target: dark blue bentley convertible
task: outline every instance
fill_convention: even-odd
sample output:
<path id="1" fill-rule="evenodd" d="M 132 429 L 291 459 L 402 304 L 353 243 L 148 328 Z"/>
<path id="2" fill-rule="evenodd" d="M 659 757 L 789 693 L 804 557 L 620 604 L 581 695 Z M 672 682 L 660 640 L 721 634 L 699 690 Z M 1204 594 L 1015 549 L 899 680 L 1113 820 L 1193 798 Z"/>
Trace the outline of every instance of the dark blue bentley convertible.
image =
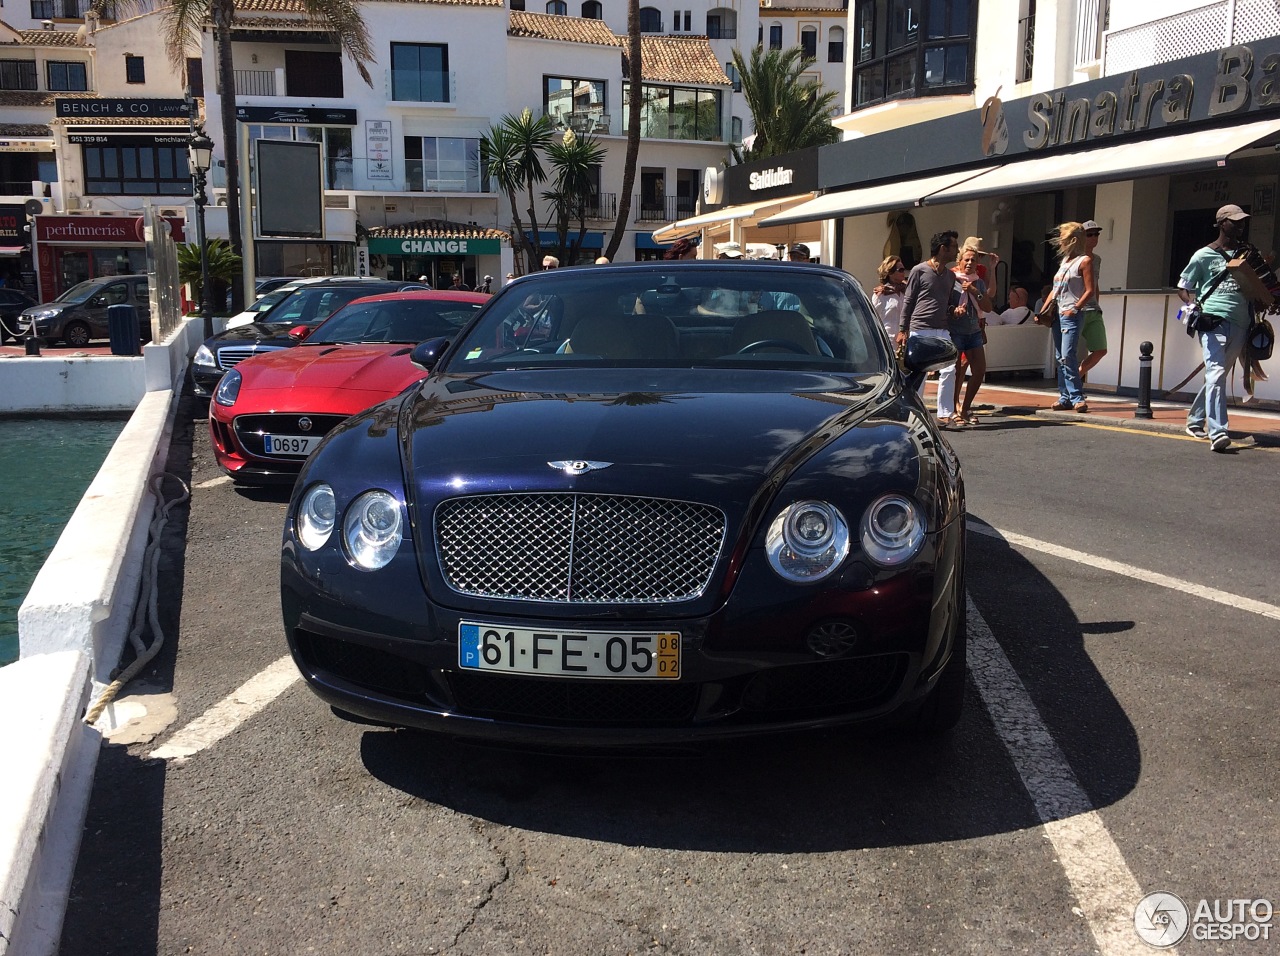
<path id="1" fill-rule="evenodd" d="M 453 341 L 435 339 L 416 346 L 414 360 L 432 372 L 421 384 L 343 423 L 311 454 L 296 483 L 284 531 L 281 582 L 284 621 L 292 655 L 312 689 L 339 712 L 372 721 L 517 744 L 579 746 L 653 745 L 862 722 L 904 723 L 924 733 L 947 730 L 960 718 L 965 676 L 964 495 L 958 462 L 911 387 L 928 369 L 956 360 L 950 343 L 916 339 L 901 368 L 861 288 L 839 269 L 784 263 L 679 262 L 562 269 L 518 279 L 504 288 Z"/>

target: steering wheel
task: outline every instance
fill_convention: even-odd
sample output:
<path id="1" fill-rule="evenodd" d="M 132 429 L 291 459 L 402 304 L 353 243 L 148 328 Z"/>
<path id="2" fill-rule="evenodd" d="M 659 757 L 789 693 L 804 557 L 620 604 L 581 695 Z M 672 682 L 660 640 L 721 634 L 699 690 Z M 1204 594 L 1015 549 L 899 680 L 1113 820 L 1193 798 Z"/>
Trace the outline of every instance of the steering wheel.
<path id="1" fill-rule="evenodd" d="M 808 355 L 810 351 L 799 344 L 789 340 L 779 339 L 765 339 L 753 342 L 744 346 L 738 350 L 736 354 L 748 354 L 767 347 L 778 347 L 794 353 Z"/>

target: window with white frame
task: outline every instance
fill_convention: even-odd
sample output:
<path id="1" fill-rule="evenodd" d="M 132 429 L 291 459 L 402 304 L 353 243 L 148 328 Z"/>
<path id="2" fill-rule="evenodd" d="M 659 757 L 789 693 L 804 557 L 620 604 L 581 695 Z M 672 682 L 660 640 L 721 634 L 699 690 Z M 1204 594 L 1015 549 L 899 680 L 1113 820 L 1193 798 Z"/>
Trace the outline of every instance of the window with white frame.
<path id="1" fill-rule="evenodd" d="M 479 138 L 436 136 L 405 136 L 404 140 L 408 191 L 477 193 L 484 192 L 486 179 L 482 174 L 480 143 Z"/>

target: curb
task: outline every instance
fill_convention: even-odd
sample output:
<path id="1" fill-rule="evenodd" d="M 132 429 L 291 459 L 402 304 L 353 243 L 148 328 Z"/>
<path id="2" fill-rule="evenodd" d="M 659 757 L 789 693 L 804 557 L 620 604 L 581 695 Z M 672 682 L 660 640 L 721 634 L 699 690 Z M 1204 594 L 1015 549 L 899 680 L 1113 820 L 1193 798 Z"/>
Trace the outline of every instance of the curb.
<path id="1" fill-rule="evenodd" d="M 1029 416 L 1069 422 L 1085 421 L 1094 424 L 1103 424 L 1115 427 L 1164 434 L 1184 436 L 1184 425 L 1180 423 L 1147 419 L 1116 417 L 1089 413 L 1081 414 L 1069 411 L 1058 411 L 1041 407 L 1009 405 L 995 407 L 995 414 L 1011 416 Z M 1280 447 L 1280 435 L 1263 432 L 1257 433 L 1232 428 L 1229 434 L 1234 444 L 1245 445 L 1251 443 L 1260 447 Z"/>

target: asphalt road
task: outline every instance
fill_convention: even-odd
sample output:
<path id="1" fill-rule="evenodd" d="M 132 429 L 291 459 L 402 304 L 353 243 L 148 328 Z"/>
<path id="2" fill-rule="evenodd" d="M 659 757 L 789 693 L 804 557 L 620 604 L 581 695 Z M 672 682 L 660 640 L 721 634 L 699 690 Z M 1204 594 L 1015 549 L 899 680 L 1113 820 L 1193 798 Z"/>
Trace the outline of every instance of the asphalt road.
<path id="1" fill-rule="evenodd" d="M 63 936 L 62 954 L 553 954 L 1154 953 L 1135 933 L 1132 917 L 1143 895 L 1164 890 L 1186 901 L 1280 900 L 1276 688 L 1280 682 L 1275 577 L 1277 451 L 1258 447 L 1213 456 L 1201 441 L 1028 417 L 995 420 L 951 437 L 965 468 L 971 518 L 969 584 L 974 652 L 965 718 L 949 739 L 928 743 L 847 733 L 721 746 L 682 756 L 613 759 L 517 754 L 339 721 L 297 680 L 216 742 L 181 760 L 150 756 L 190 724 L 285 654 L 275 581 L 285 494 L 237 490 L 218 475 L 194 404 L 169 466 L 189 473 L 194 499 L 169 528 L 164 583 L 167 644 L 136 693 L 160 719 L 154 739 L 104 746 Z M 1215 941 L 1186 937 L 1179 953 L 1280 953 L 1276 939 Z"/>

